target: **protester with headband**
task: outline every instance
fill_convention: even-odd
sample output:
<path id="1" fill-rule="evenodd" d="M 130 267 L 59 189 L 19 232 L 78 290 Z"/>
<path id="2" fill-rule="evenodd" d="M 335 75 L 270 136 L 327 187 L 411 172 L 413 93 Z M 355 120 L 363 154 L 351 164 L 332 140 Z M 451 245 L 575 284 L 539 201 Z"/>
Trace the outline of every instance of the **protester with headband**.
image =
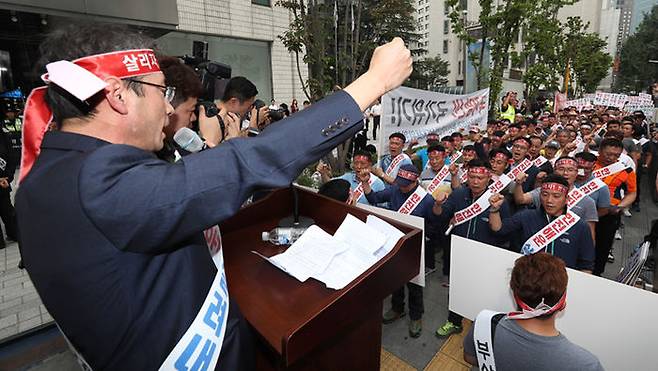
<path id="1" fill-rule="evenodd" d="M 598 221 L 598 215 L 596 205 L 593 199 L 586 195 L 581 200 L 570 207 L 582 220 L 586 222 L 591 232 L 592 238 L 595 238 L 595 226 Z M 534 208 L 540 207 L 541 203 L 540 198 L 541 188 L 536 188 L 529 192 L 524 192 L 518 185 L 523 183 L 527 176 L 524 174 L 520 173 L 515 180 L 517 185 L 514 191 L 514 198 L 517 205 L 530 205 Z M 573 189 L 577 177 L 578 169 L 578 163 L 576 159 L 571 157 L 562 157 L 556 161 L 555 166 L 554 173 L 565 178 L 569 185 L 569 192 Z"/>
<path id="2" fill-rule="evenodd" d="M 568 276 L 563 261 L 544 253 L 538 253 L 533 255 L 523 256 L 517 259 L 511 274 L 510 287 L 518 310 L 507 314 L 491 312 L 480 314 L 463 340 L 464 360 L 484 371 L 485 365 L 492 366 L 491 370 L 525 370 L 548 371 L 559 370 L 602 371 L 603 368 L 596 356 L 585 349 L 569 341 L 556 327 L 556 316 L 567 307 L 567 290 Z M 482 354 L 483 350 L 489 356 L 485 358 Z"/>
<path id="3" fill-rule="evenodd" d="M 400 167 L 404 165 L 412 164 L 411 160 L 407 154 L 403 153 L 404 144 L 406 141 L 406 137 L 401 133 L 398 132 L 390 134 L 389 138 L 389 153 L 382 156 L 377 166 L 373 167 L 372 172 L 374 174 L 385 182 L 387 186 L 395 183 L 397 172 Z"/>
<path id="4" fill-rule="evenodd" d="M 522 210 L 507 218 L 502 219 L 499 213 L 490 213 L 489 224 L 492 230 L 499 236 L 508 236 L 514 233 L 520 233 L 523 241 L 529 242 L 530 238 L 540 231 L 545 234 L 547 242 L 541 246 L 543 250 L 564 260 L 568 267 L 588 272 L 592 271 L 594 264 L 594 246 L 590 230 L 585 222 L 581 220 L 572 219 L 570 224 L 561 223 L 562 232 L 556 233 L 554 229 L 550 228 L 549 224 L 566 213 L 567 209 L 567 194 L 569 190 L 569 183 L 563 176 L 552 174 L 546 177 L 542 185 L 540 194 L 541 206 L 536 209 Z M 490 199 L 491 209 L 497 210 L 503 205 L 503 196 L 495 193 Z"/>
<path id="5" fill-rule="evenodd" d="M 427 165 L 429 160 L 428 153 L 428 148 L 435 144 L 439 144 L 439 135 L 435 133 L 430 133 L 426 135 L 426 147 L 414 151 L 413 147 L 420 143 L 416 140 L 411 141 L 405 153 L 410 157 L 412 161 L 419 159 L 421 160 L 421 168 L 425 169 Z"/>
<path id="6" fill-rule="evenodd" d="M 487 189 L 491 180 L 491 168 L 489 164 L 479 159 L 473 159 L 467 163 L 468 175 L 467 185 L 455 189 L 448 198 L 437 199 L 437 203 L 434 208 L 435 213 L 440 215 L 445 224 L 453 218 L 455 213 L 472 205 Z M 490 213 L 501 213 L 505 218 L 510 215 L 507 203 L 503 202 L 497 210 L 488 209 L 466 223 L 456 225 L 452 230 L 453 234 L 495 246 L 503 243 L 498 236 L 494 235 L 489 227 L 489 221 Z M 445 337 L 461 331 L 462 317 L 450 311 L 447 322 L 436 331 L 436 336 Z M 450 247 L 449 243 L 444 249 L 443 258 L 443 271 L 444 277 L 448 277 L 450 272 Z"/>
<path id="7" fill-rule="evenodd" d="M 123 27 L 96 23 L 92 25 L 70 24 L 46 37 L 41 49 L 48 74 L 43 77 L 48 85 L 31 92 L 25 112 L 22 182 L 16 196 L 22 256 L 26 268 L 44 304 L 69 341 L 93 369 L 140 370 L 198 368 L 232 370 L 253 369 L 254 359 L 248 327 L 229 297 L 219 237 L 204 235 L 204 230 L 233 215 L 256 187 L 287 187 L 303 169 L 361 130 L 364 110 L 381 95 L 405 82 L 411 71 L 411 56 L 400 38 L 375 50 L 368 71 L 344 89 L 290 118 L 275 123 L 277 130 L 269 130 L 255 138 L 241 139 L 188 156 L 174 165 L 156 158 L 153 152 L 161 149 L 175 91 L 167 86 L 148 38 Z M 44 133 L 52 116 L 60 130 Z"/>
<path id="8" fill-rule="evenodd" d="M 489 162 L 491 167 L 492 173 L 492 180 L 495 181 L 503 174 L 509 170 L 510 161 L 512 157 L 512 154 L 504 148 L 497 148 L 490 151 L 489 156 Z"/>
<path id="9" fill-rule="evenodd" d="M 597 159 L 597 157 L 591 153 L 587 152 L 581 152 L 575 155 L 575 158 L 577 162 L 578 170 L 576 180 L 574 183 L 575 187 L 580 187 L 594 179 L 592 172 Z M 598 216 L 600 217 L 607 214 L 610 207 L 610 195 L 608 186 L 604 185 L 603 187 L 588 195 L 595 201 Z"/>
<path id="10" fill-rule="evenodd" d="M 419 173 L 415 165 L 407 164 L 400 167 L 393 185 L 380 192 L 373 192 L 371 188 L 367 183 L 365 177 L 361 178 L 365 195 L 371 204 L 388 203 L 389 209 L 395 211 L 420 217 L 424 219 L 425 230 L 431 233 L 436 230 L 439 219 L 433 210 L 435 203 L 434 198 L 419 185 Z M 422 331 L 422 324 L 421 319 L 424 311 L 422 286 L 409 282 L 407 286 L 409 293 L 409 306 L 410 316 L 409 333 L 411 337 L 416 338 L 420 336 Z M 391 323 L 404 316 L 404 286 L 392 293 L 392 308 L 384 314 L 383 319 L 384 324 Z"/>
<path id="11" fill-rule="evenodd" d="M 451 175 L 449 171 L 449 166 L 445 164 L 445 148 L 439 144 L 433 144 L 427 150 L 429 158 L 428 166 L 423 169 L 420 176 L 420 183 L 422 187 L 432 194 L 435 199 L 441 199 L 443 195 L 451 193 Z M 435 251 L 446 244 L 447 240 L 442 231 L 448 226 L 440 225 L 430 231 L 426 231 L 425 256 L 426 275 L 435 271 Z"/>
<path id="12" fill-rule="evenodd" d="M 379 178 L 371 173 L 372 163 L 372 158 L 370 153 L 364 150 L 358 150 L 354 152 L 351 166 L 353 171 L 347 172 L 336 179 L 344 179 L 350 183 L 350 195 L 349 202 L 353 204 L 359 203 L 370 204 L 364 194 L 362 185 L 358 175 L 361 174 L 363 179 L 367 178 L 370 186 L 373 191 L 377 192 L 385 189 L 384 182 Z M 331 179 L 331 167 L 327 164 L 320 162 L 316 168 L 321 174 L 323 183 L 328 183 Z"/>
<path id="13" fill-rule="evenodd" d="M 610 200 L 611 205 L 606 215 L 601 217 L 596 229 L 596 262 L 594 274 L 600 275 L 604 272 L 606 263 L 610 254 L 614 240 L 615 231 L 619 228 L 621 220 L 620 214 L 623 209 L 630 207 L 635 199 L 637 188 L 635 171 L 628 168 L 601 178 L 609 188 Z M 620 140 L 612 138 L 606 138 L 601 142 L 599 154 L 596 162 L 593 168 L 594 171 L 613 165 L 619 161 L 623 150 L 623 146 Z M 624 192 L 622 197 L 622 188 Z"/>

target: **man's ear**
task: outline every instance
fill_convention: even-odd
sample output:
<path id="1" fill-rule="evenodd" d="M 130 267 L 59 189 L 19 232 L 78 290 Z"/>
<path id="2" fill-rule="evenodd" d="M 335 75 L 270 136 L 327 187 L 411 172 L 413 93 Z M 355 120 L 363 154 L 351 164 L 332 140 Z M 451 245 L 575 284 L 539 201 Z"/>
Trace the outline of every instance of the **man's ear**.
<path id="1" fill-rule="evenodd" d="M 126 102 L 127 94 L 127 89 L 124 84 L 121 80 L 115 77 L 109 77 L 104 81 L 109 85 L 104 89 L 105 97 L 112 108 L 117 112 L 123 115 L 128 114 L 128 107 Z"/>

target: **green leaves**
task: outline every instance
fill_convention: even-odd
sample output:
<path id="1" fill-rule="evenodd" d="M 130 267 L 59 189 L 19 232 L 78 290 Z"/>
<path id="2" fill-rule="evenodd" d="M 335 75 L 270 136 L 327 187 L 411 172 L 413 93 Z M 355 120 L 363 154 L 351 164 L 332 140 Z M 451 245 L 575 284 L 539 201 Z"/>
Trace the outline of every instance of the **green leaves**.
<path id="1" fill-rule="evenodd" d="M 620 53 L 619 76 L 615 87 L 617 91 L 626 92 L 634 91 L 637 92 L 642 91 L 647 88 L 650 84 L 658 80 L 658 63 L 650 63 L 649 60 L 658 60 L 658 4 L 652 8 L 650 13 L 646 14 L 643 20 L 638 27 L 637 31 L 627 39 L 622 48 Z"/>

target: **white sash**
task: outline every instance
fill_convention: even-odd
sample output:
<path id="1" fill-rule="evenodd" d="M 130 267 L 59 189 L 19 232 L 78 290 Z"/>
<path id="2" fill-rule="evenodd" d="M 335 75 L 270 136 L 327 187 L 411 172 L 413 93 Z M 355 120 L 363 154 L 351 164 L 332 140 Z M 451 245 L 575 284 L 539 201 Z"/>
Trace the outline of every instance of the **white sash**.
<path id="1" fill-rule="evenodd" d="M 617 162 L 612 164 L 594 171 L 592 175 L 596 178 L 600 178 L 601 179 L 606 177 L 617 173 L 626 169 L 628 167 L 620 161 Z"/>
<path id="2" fill-rule="evenodd" d="M 572 189 L 568 194 L 568 201 L 567 206 L 569 209 L 573 207 L 585 197 L 595 192 L 606 185 L 600 178 L 594 178 L 588 182 L 580 187 Z"/>
<path id="3" fill-rule="evenodd" d="M 386 170 L 385 173 L 389 176 L 393 177 L 396 173 L 401 163 L 405 158 L 409 158 L 405 153 L 401 153 L 393 159 L 391 163 Z"/>
<path id="4" fill-rule="evenodd" d="M 427 192 L 431 194 L 434 192 L 450 173 L 449 166 L 453 164 L 462 156 L 462 152 L 455 152 L 449 159 L 449 164 L 443 166 L 429 184 L 427 188 Z M 429 161 L 428 164 L 429 166 Z"/>
<path id="5" fill-rule="evenodd" d="M 453 227 L 464 223 L 476 217 L 489 208 L 489 199 L 493 194 L 501 192 L 507 185 L 511 183 L 518 173 L 528 171 L 526 170 L 533 166 L 533 162 L 526 158 L 507 174 L 503 174 L 493 183 L 487 189 L 475 202 L 466 208 L 459 211 L 454 214 L 454 223 L 444 232 L 447 236 Z"/>
<path id="6" fill-rule="evenodd" d="M 420 203 L 423 199 L 428 193 L 422 187 L 418 186 L 415 191 L 411 194 L 398 210 L 399 213 L 406 214 L 411 214 Z"/>
<path id="7" fill-rule="evenodd" d="M 358 202 L 358 200 L 362 197 L 364 193 L 363 186 L 362 182 L 359 182 L 358 186 L 350 193 L 350 197 L 349 198 L 348 203 L 354 202 Z M 371 175 L 369 178 L 368 182 L 371 187 L 374 183 L 375 178 Z"/>
<path id="8" fill-rule="evenodd" d="M 449 159 L 449 164 L 453 164 L 462 156 L 462 152 L 460 151 L 456 151 Z"/>
<path id="9" fill-rule="evenodd" d="M 576 224 L 581 218 L 571 210 L 567 210 L 566 214 L 560 216 L 536 233 L 525 242 L 522 248 L 522 254 L 527 255 L 533 254 L 540 251 Z"/>
<path id="10" fill-rule="evenodd" d="M 539 155 L 534 161 L 533 159 L 533 165 L 539 168 L 541 166 L 545 163 L 548 162 L 548 158 L 547 160 L 544 156 Z"/>
<path id="11" fill-rule="evenodd" d="M 492 318 L 496 315 L 501 313 L 489 310 L 482 310 L 477 316 L 474 325 L 474 334 L 473 332 L 475 349 L 478 362 L 478 369 L 480 370 L 495 371 L 495 362 L 493 349 L 492 326 Z"/>
<path id="12" fill-rule="evenodd" d="M 204 302 L 192 323 L 162 364 L 159 370 L 184 370 L 193 369 L 214 370 L 218 360 L 226 330 L 229 307 L 229 297 L 221 247 L 221 234 L 218 226 L 214 226 L 203 232 L 218 272 L 215 277 Z"/>

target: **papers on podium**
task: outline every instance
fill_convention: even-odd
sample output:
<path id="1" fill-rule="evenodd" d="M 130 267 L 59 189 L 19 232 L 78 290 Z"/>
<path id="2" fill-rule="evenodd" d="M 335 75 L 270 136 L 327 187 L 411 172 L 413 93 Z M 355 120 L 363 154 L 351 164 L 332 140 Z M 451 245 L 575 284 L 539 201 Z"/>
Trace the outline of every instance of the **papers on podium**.
<path id="1" fill-rule="evenodd" d="M 348 214 L 334 235 L 330 235 L 316 225 L 311 226 L 290 248 L 283 253 L 269 258 L 261 256 L 279 268 L 302 282 L 310 278 L 314 278 L 324 283 L 328 288 L 337 290 L 342 289 L 390 252 L 404 234 L 388 223 L 374 216 L 370 215 L 365 223 L 353 216 Z"/>

